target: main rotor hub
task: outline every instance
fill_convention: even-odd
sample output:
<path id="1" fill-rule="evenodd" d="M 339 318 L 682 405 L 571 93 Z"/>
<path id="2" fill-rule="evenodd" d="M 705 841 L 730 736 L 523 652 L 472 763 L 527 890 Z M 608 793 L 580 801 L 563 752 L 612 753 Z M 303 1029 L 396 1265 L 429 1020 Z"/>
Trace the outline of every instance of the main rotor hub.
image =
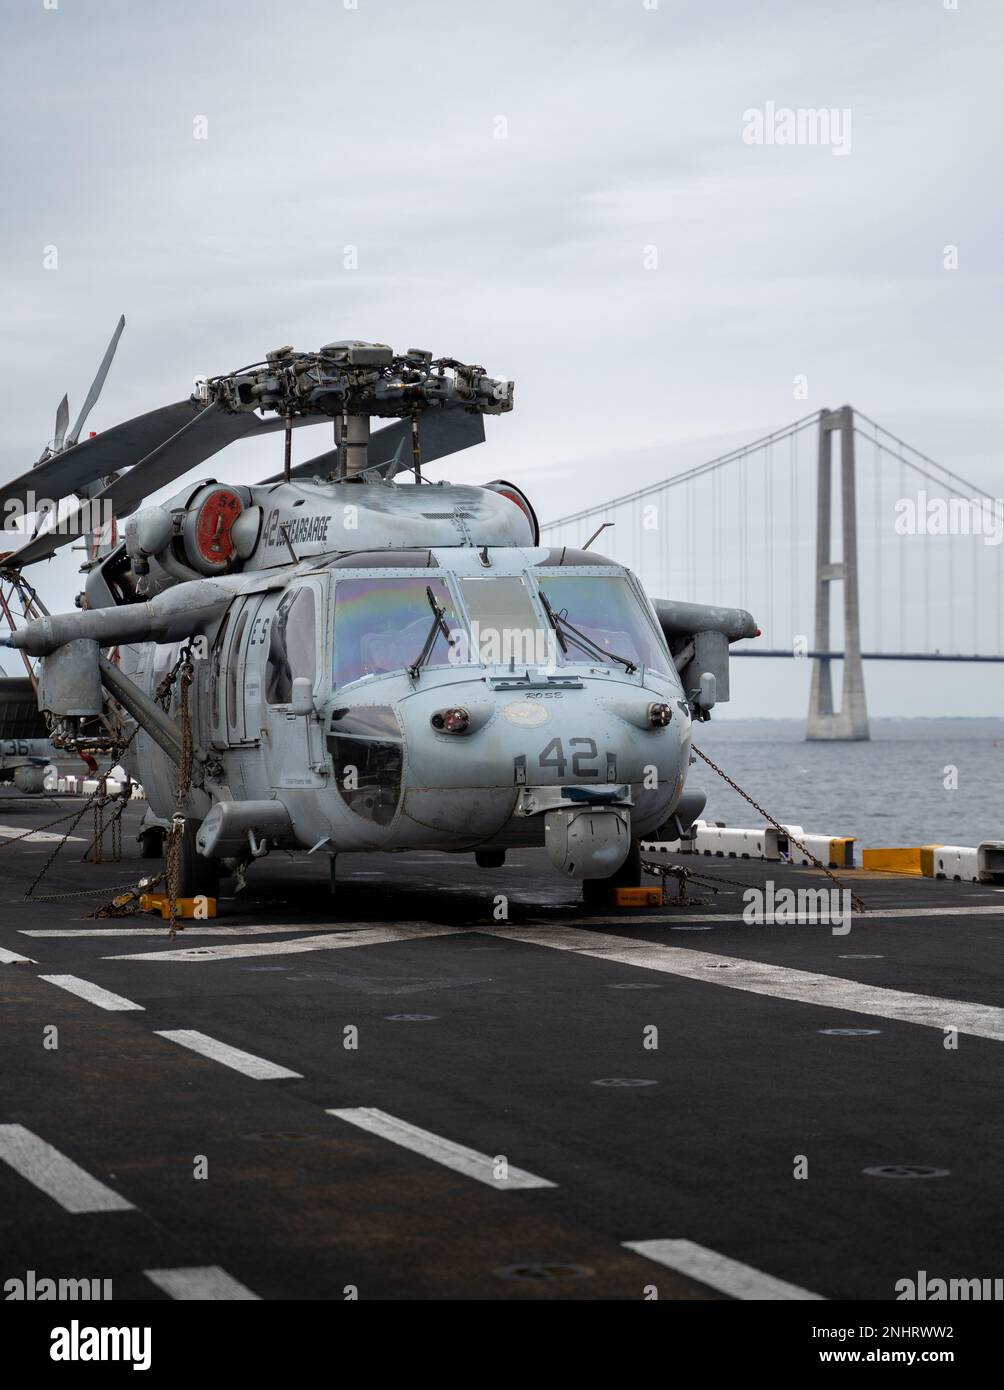
<path id="1" fill-rule="evenodd" d="M 285 346 L 268 354 L 265 362 L 233 374 L 200 379 L 193 398 L 201 404 L 219 403 L 232 411 L 273 411 L 282 416 L 319 414 L 335 417 L 354 416 L 413 417 L 435 407 L 459 407 L 478 414 L 500 414 L 513 409 L 513 381 L 489 377 L 482 366 L 465 364 L 451 358 L 433 359 L 431 352 L 414 348 L 399 356 L 386 344 L 347 341 L 329 344 L 315 352 L 301 353 Z"/>

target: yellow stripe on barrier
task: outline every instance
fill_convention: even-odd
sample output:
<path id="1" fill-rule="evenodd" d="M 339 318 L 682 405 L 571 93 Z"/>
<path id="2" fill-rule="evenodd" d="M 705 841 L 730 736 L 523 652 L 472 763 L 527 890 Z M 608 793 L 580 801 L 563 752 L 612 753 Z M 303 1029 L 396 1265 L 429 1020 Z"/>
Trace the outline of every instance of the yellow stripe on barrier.
<path id="1" fill-rule="evenodd" d="M 880 871 L 906 875 L 934 877 L 934 852 L 939 849 L 939 844 L 915 847 L 862 849 L 862 865 L 865 870 Z"/>

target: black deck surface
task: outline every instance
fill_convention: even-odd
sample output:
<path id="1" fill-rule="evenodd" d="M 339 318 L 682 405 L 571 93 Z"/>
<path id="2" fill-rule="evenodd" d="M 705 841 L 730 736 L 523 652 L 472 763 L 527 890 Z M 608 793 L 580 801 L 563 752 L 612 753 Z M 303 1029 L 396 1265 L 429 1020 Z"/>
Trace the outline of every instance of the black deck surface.
<path id="1" fill-rule="evenodd" d="M 542 852 L 516 852 L 505 869 L 479 870 L 469 855 L 342 856 L 339 893 L 330 897 L 326 859 L 269 855 L 236 899 L 221 899 L 219 917 L 171 939 L 155 917 L 98 922 L 86 916 L 101 895 L 151 869 L 135 849 L 140 807 L 129 808 L 122 864 L 81 864 L 86 838 L 66 845 L 37 892 L 70 895 L 48 903 L 23 899 L 53 845 L 25 842 L 0 849 L 0 947 L 36 962 L 0 964 L 3 1058 L 0 1074 L 0 1125 L 22 1125 L 132 1203 L 135 1210 L 72 1214 L 5 1162 L 0 1162 L 0 1277 L 111 1277 L 116 1298 L 164 1298 L 143 1270 L 217 1266 L 261 1299 L 359 1298 L 641 1298 L 652 1284 L 662 1298 L 723 1298 L 721 1290 L 627 1250 L 625 1241 L 683 1239 L 826 1299 L 891 1299 L 902 1277 L 1001 1277 L 1001 1058 L 1004 1036 L 978 1036 L 962 1013 L 957 1047 L 945 1045 L 943 1010 L 926 1023 L 848 1008 L 824 980 L 819 1003 L 729 986 L 727 963 L 748 961 L 942 1001 L 989 1006 L 977 1029 L 1002 1027 L 1004 889 L 855 873 L 846 876 L 871 911 L 842 936 L 825 926 L 752 926 L 740 920 L 742 887 L 724 884 L 711 904 L 586 919 L 574 884 L 561 881 Z M 371 1106 L 442 1138 L 508 1162 L 554 1184 L 520 1191 L 482 1182 L 325 1112 Z M 188 1028 L 301 1074 L 259 1081 L 156 1035 Z M 691 858 L 675 860 L 715 879 L 816 887 L 819 875 L 779 865 Z M 2 795 L 0 836 L 42 824 L 74 803 Z M 143 1007 L 110 1012 L 43 979 L 71 974 Z M 667 969 L 609 959 L 610 937 L 672 950 Z M 938 1177 L 881 1177 L 864 1171 L 887 1164 L 948 1170 Z M 221 928 L 303 926 L 302 931 L 223 935 Z M 534 926 L 573 950 L 515 939 Z M 391 939 L 356 945 L 360 930 L 389 926 Z M 188 949 L 209 954 L 163 961 L 161 953 Z M 508 920 L 496 920 L 498 894 L 508 897 Z M 59 1048 L 43 1046 L 48 1026 L 57 1026 Z M 218 957 L 213 949 L 238 946 L 250 954 Z M 105 931 L 75 938 L 31 932 Z M 358 1029 L 358 1048 L 345 1048 L 346 1029 Z M 802 1155 L 809 1177 L 793 1176 Z M 193 1176 L 201 1155 L 209 1176 Z"/>

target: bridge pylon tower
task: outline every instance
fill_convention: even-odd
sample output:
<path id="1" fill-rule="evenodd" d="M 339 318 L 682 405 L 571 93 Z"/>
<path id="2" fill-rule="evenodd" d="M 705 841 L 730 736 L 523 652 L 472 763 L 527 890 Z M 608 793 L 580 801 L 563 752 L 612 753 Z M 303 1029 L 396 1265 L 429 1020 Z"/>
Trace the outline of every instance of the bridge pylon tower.
<path id="1" fill-rule="evenodd" d="M 841 708 L 834 712 L 830 657 L 814 658 L 806 734 L 809 741 L 862 741 L 870 738 L 861 653 L 857 547 L 854 424 L 852 407 L 846 405 L 837 411 L 821 410 L 818 429 L 816 568 L 814 651 L 823 652 L 833 651 L 830 639 L 830 584 L 839 581 L 843 584 L 843 675 Z M 831 555 L 832 539 L 833 461 L 832 440 L 835 433 L 840 436 L 841 559 L 835 561 Z"/>

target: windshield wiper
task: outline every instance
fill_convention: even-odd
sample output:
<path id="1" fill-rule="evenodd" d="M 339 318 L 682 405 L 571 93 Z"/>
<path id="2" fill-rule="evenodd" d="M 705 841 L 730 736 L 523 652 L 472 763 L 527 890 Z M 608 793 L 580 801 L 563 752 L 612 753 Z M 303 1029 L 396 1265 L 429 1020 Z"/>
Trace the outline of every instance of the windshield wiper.
<path id="1" fill-rule="evenodd" d="M 567 655 L 568 650 L 567 643 L 557 616 L 542 588 L 538 591 L 547 616 L 556 635 L 562 652 Z"/>
<path id="2" fill-rule="evenodd" d="M 634 673 L 638 669 L 636 663 L 625 657 L 613 652 L 607 652 L 578 629 L 567 619 L 567 610 L 556 613 L 541 586 L 539 593 L 547 616 L 556 634 L 563 653 L 568 653 L 567 637 L 571 634 L 571 641 L 588 654 L 607 660 L 614 660 L 624 665 L 628 673 Z"/>
<path id="3" fill-rule="evenodd" d="M 429 659 L 441 632 L 450 647 L 455 644 L 445 620 L 445 610 L 437 604 L 431 586 L 426 585 L 426 595 L 434 616 L 423 647 L 416 661 L 406 669 L 413 680 L 418 678 L 421 668 Z"/>

